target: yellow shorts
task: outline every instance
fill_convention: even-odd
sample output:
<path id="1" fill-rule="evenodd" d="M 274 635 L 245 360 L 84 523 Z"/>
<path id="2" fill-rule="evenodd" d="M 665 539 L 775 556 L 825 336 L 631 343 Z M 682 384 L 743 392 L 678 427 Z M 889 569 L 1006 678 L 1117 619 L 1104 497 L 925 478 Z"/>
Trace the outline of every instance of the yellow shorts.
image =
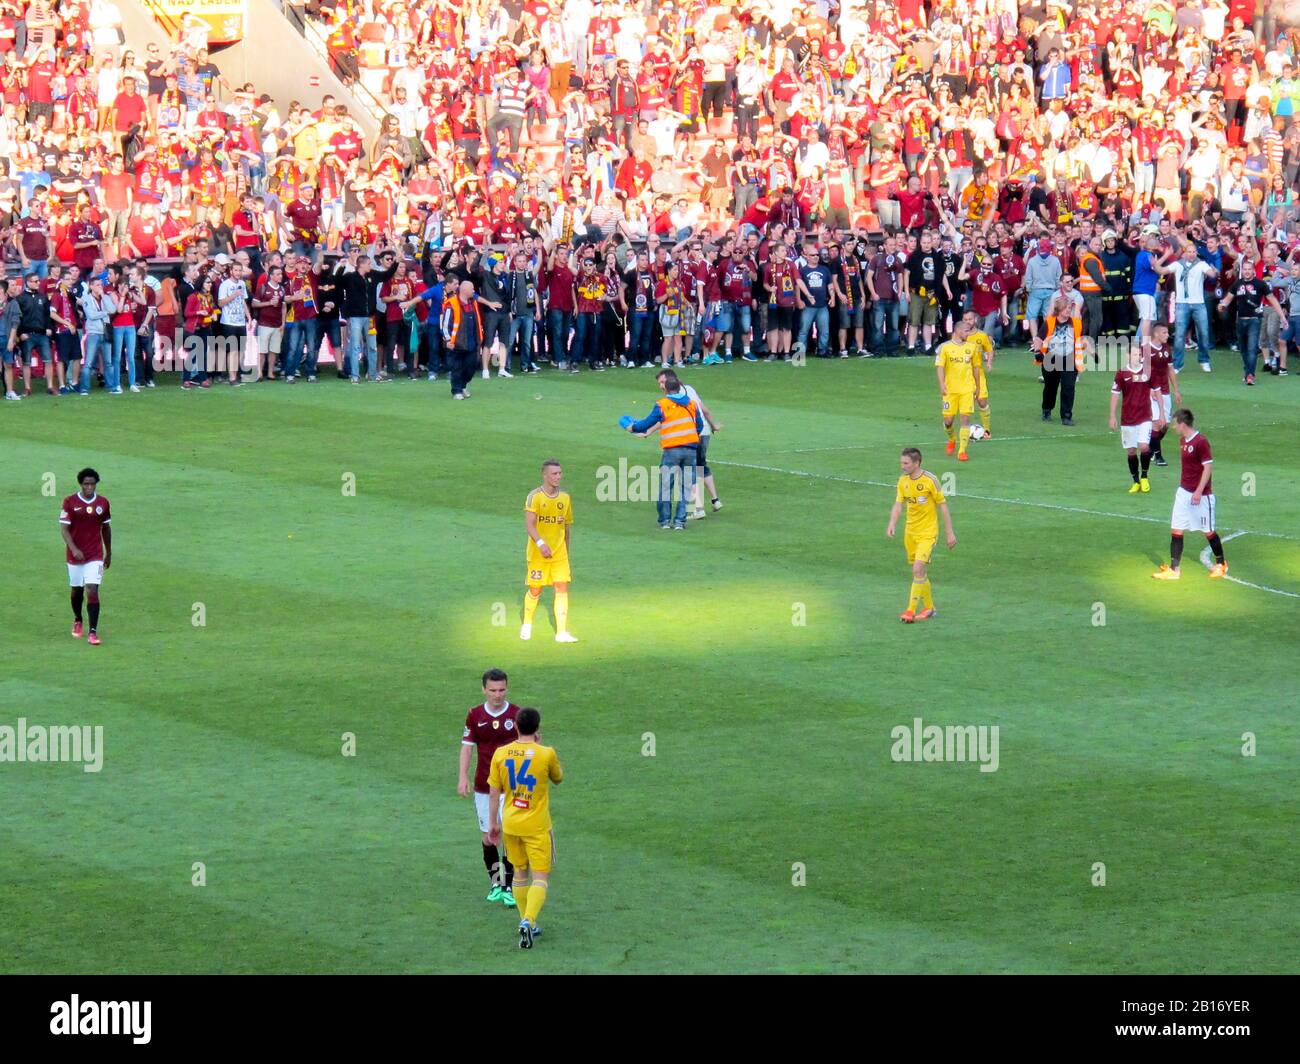
<path id="1" fill-rule="evenodd" d="M 567 556 L 562 558 L 540 559 L 529 559 L 526 574 L 526 585 L 532 588 L 539 588 L 558 583 L 568 584 L 571 580 L 570 564 Z"/>
<path id="2" fill-rule="evenodd" d="M 546 833 L 522 836 L 503 834 L 503 840 L 507 859 L 518 870 L 527 868 L 531 872 L 549 873 L 552 868 L 554 856 L 554 837 L 552 831 Z"/>
<path id="3" fill-rule="evenodd" d="M 974 394 L 970 392 L 963 392 L 959 393 L 949 393 L 943 397 L 943 414 L 945 418 L 954 416 L 956 414 L 972 414 L 974 407 Z"/>
<path id="4" fill-rule="evenodd" d="M 921 562 L 929 564 L 936 541 L 936 537 L 917 538 L 905 533 L 904 544 L 909 563 Z"/>

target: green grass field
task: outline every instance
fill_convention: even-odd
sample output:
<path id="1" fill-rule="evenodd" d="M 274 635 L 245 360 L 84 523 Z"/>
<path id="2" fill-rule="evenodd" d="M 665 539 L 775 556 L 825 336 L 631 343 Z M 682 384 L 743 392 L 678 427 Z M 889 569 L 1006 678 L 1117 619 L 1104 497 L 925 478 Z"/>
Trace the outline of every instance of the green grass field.
<path id="1" fill-rule="evenodd" d="M 710 450 L 726 509 L 676 535 L 659 532 L 650 502 L 596 502 L 599 467 L 657 460 L 657 445 L 617 431 L 619 413 L 644 413 L 655 391 L 649 370 L 476 383 L 469 403 L 451 403 L 444 382 L 353 388 L 333 381 L 184 394 L 172 383 L 141 396 L 35 399 L 0 409 L 0 510 L 10 552 L 0 603 L 7 654 L 0 723 L 103 724 L 106 760 L 98 775 L 69 764 L 0 764 L 5 813 L 0 822 L 0 968 L 18 972 L 1278 972 L 1295 968 L 1297 760 L 1294 671 L 1300 568 L 1300 475 L 1293 456 L 1297 381 L 1267 379 L 1245 390 L 1223 351 L 1215 375 L 1183 374 L 1184 397 L 1215 448 L 1220 521 L 1235 582 L 1207 580 L 1191 533 L 1180 584 L 1156 584 L 1148 574 L 1166 555 L 1177 455 L 1146 496 L 1131 496 L 1118 437 L 1105 431 L 1108 381 L 1084 375 L 1073 429 L 1040 424 L 1033 370 L 1024 354 L 1004 353 L 992 375 L 993 432 L 964 466 L 943 455 L 932 369 L 921 360 L 730 366 L 687 373 L 725 426 Z M 559 854 L 541 943 L 521 957 L 512 912 L 489 904 L 471 803 L 454 793 L 461 724 L 489 666 L 508 669 L 514 701 L 539 706 L 568 776 L 552 800 Z M 541 610 L 531 644 L 517 638 L 523 571 L 522 502 L 546 456 L 560 457 L 576 511 L 571 626 L 582 642 L 559 647 Z M 938 551 L 932 572 L 939 619 L 900 626 L 909 578 L 901 543 L 884 538 L 900 446 L 916 444 L 935 474 L 955 474 L 956 551 Z M 82 465 L 96 465 L 113 506 L 115 560 L 104 585 L 103 647 L 72 640 L 56 507 Z M 999 726 L 1000 765 L 893 763 L 890 730 L 918 715 L 927 723 Z M 1257 756 L 1241 756 L 1244 732 L 1257 736 Z M 344 732 L 356 735 L 356 757 L 341 756 Z M 57 496 L 42 495 L 44 473 L 57 475 Z"/>

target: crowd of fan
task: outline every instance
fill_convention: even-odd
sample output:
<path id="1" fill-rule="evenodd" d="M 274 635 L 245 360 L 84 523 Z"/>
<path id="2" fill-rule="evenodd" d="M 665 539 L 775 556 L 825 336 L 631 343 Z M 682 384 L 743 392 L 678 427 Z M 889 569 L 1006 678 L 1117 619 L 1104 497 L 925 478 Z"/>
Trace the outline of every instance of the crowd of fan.
<path id="1" fill-rule="evenodd" d="M 0 300 L 8 398 L 29 392 L 33 358 L 44 365 L 48 389 L 87 392 L 98 375 L 110 389 L 149 387 L 159 365 L 181 369 L 185 388 L 255 379 L 315 380 L 322 350 L 354 381 L 451 374 L 452 395 L 468 396 L 469 376 L 497 372 L 782 358 L 808 350 L 827 357 L 927 351 L 968 310 L 1000 341 L 1039 340 L 1047 320 L 1067 313 L 1093 339 L 1169 320 L 1207 369 L 1214 344 L 1238 347 L 1248 384 L 1259 366 L 1285 374 L 1288 341 L 1300 343 L 1300 75 L 1300 37 L 1266 0 L 914 0 L 868 2 L 617 3 L 598 0 L 415 0 L 290 3 L 290 15 L 321 22 L 336 73 L 383 103 L 379 134 L 368 146 L 349 108 L 327 95 L 316 109 L 228 83 L 194 19 L 171 48 L 131 48 L 113 3 L 0 0 L 0 228 L 14 277 Z M 243 345 L 229 365 L 184 355 L 217 339 Z"/>

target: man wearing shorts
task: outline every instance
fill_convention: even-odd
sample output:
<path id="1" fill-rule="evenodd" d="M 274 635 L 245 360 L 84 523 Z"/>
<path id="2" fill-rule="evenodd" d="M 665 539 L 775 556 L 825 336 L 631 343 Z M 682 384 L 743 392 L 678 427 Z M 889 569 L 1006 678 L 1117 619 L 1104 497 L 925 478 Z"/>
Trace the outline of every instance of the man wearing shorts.
<path id="1" fill-rule="evenodd" d="M 100 477 L 93 468 L 85 468 L 78 473 L 79 492 L 63 500 L 59 519 L 61 535 L 65 545 L 74 619 L 71 634 L 75 639 L 83 635 L 83 602 L 87 605 L 89 616 L 88 644 L 99 645 L 98 626 L 100 611 L 99 591 L 105 571 L 111 566 L 111 515 L 109 501 L 96 491 Z"/>
<path id="2" fill-rule="evenodd" d="M 492 759 L 497 749 L 516 738 L 516 720 L 520 707 L 507 700 L 508 677 L 506 672 L 496 668 L 485 671 L 482 680 L 484 701 L 469 710 L 465 722 L 459 761 L 457 794 L 464 798 L 473 793 L 477 820 L 481 837 L 484 863 L 492 886 L 485 900 L 491 902 L 501 902 L 507 907 L 515 907 L 516 903 L 512 893 L 513 867 L 508 859 L 502 862 L 498 847 L 489 840 L 489 796 L 488 775 Z M 471 752 L 477 750 L 477 760 L 472 788 L 469 780 L 468 769 Z"/>
<path id="3" fill-rule="evenodd" d="M 1201 531 L 1205 535 L 1216 562 L 1207 574 L 1214 579 L 1226 577 L 1228 569 L 1221 540 L 1216 531 L 1216 500 L 1212 490 L 1212 452 L 1208 441 L 1194 428 L 1194 416 L 1190 410 L 1180 409 L 1173 414 L 1174 429 L 1180 440 L 1181 473 L 1180 484 L 1176 492 L 1171 521 L 1171 561 L 1151 575 L 1158 580 L 1179 580 L 1184 532 L 1194 530 Z"/>

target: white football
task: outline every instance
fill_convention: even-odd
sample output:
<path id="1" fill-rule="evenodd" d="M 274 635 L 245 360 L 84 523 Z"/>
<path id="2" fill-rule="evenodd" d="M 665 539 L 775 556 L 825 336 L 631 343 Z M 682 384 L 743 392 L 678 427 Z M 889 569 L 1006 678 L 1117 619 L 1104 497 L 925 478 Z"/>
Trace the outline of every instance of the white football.
<path id="1" fill-rule="evenodd" d="M 969 427 L 969 438 L 977 441 L 983 439 L 985 435 L 985 432 L 981 424 L 974 424 Z"/>

